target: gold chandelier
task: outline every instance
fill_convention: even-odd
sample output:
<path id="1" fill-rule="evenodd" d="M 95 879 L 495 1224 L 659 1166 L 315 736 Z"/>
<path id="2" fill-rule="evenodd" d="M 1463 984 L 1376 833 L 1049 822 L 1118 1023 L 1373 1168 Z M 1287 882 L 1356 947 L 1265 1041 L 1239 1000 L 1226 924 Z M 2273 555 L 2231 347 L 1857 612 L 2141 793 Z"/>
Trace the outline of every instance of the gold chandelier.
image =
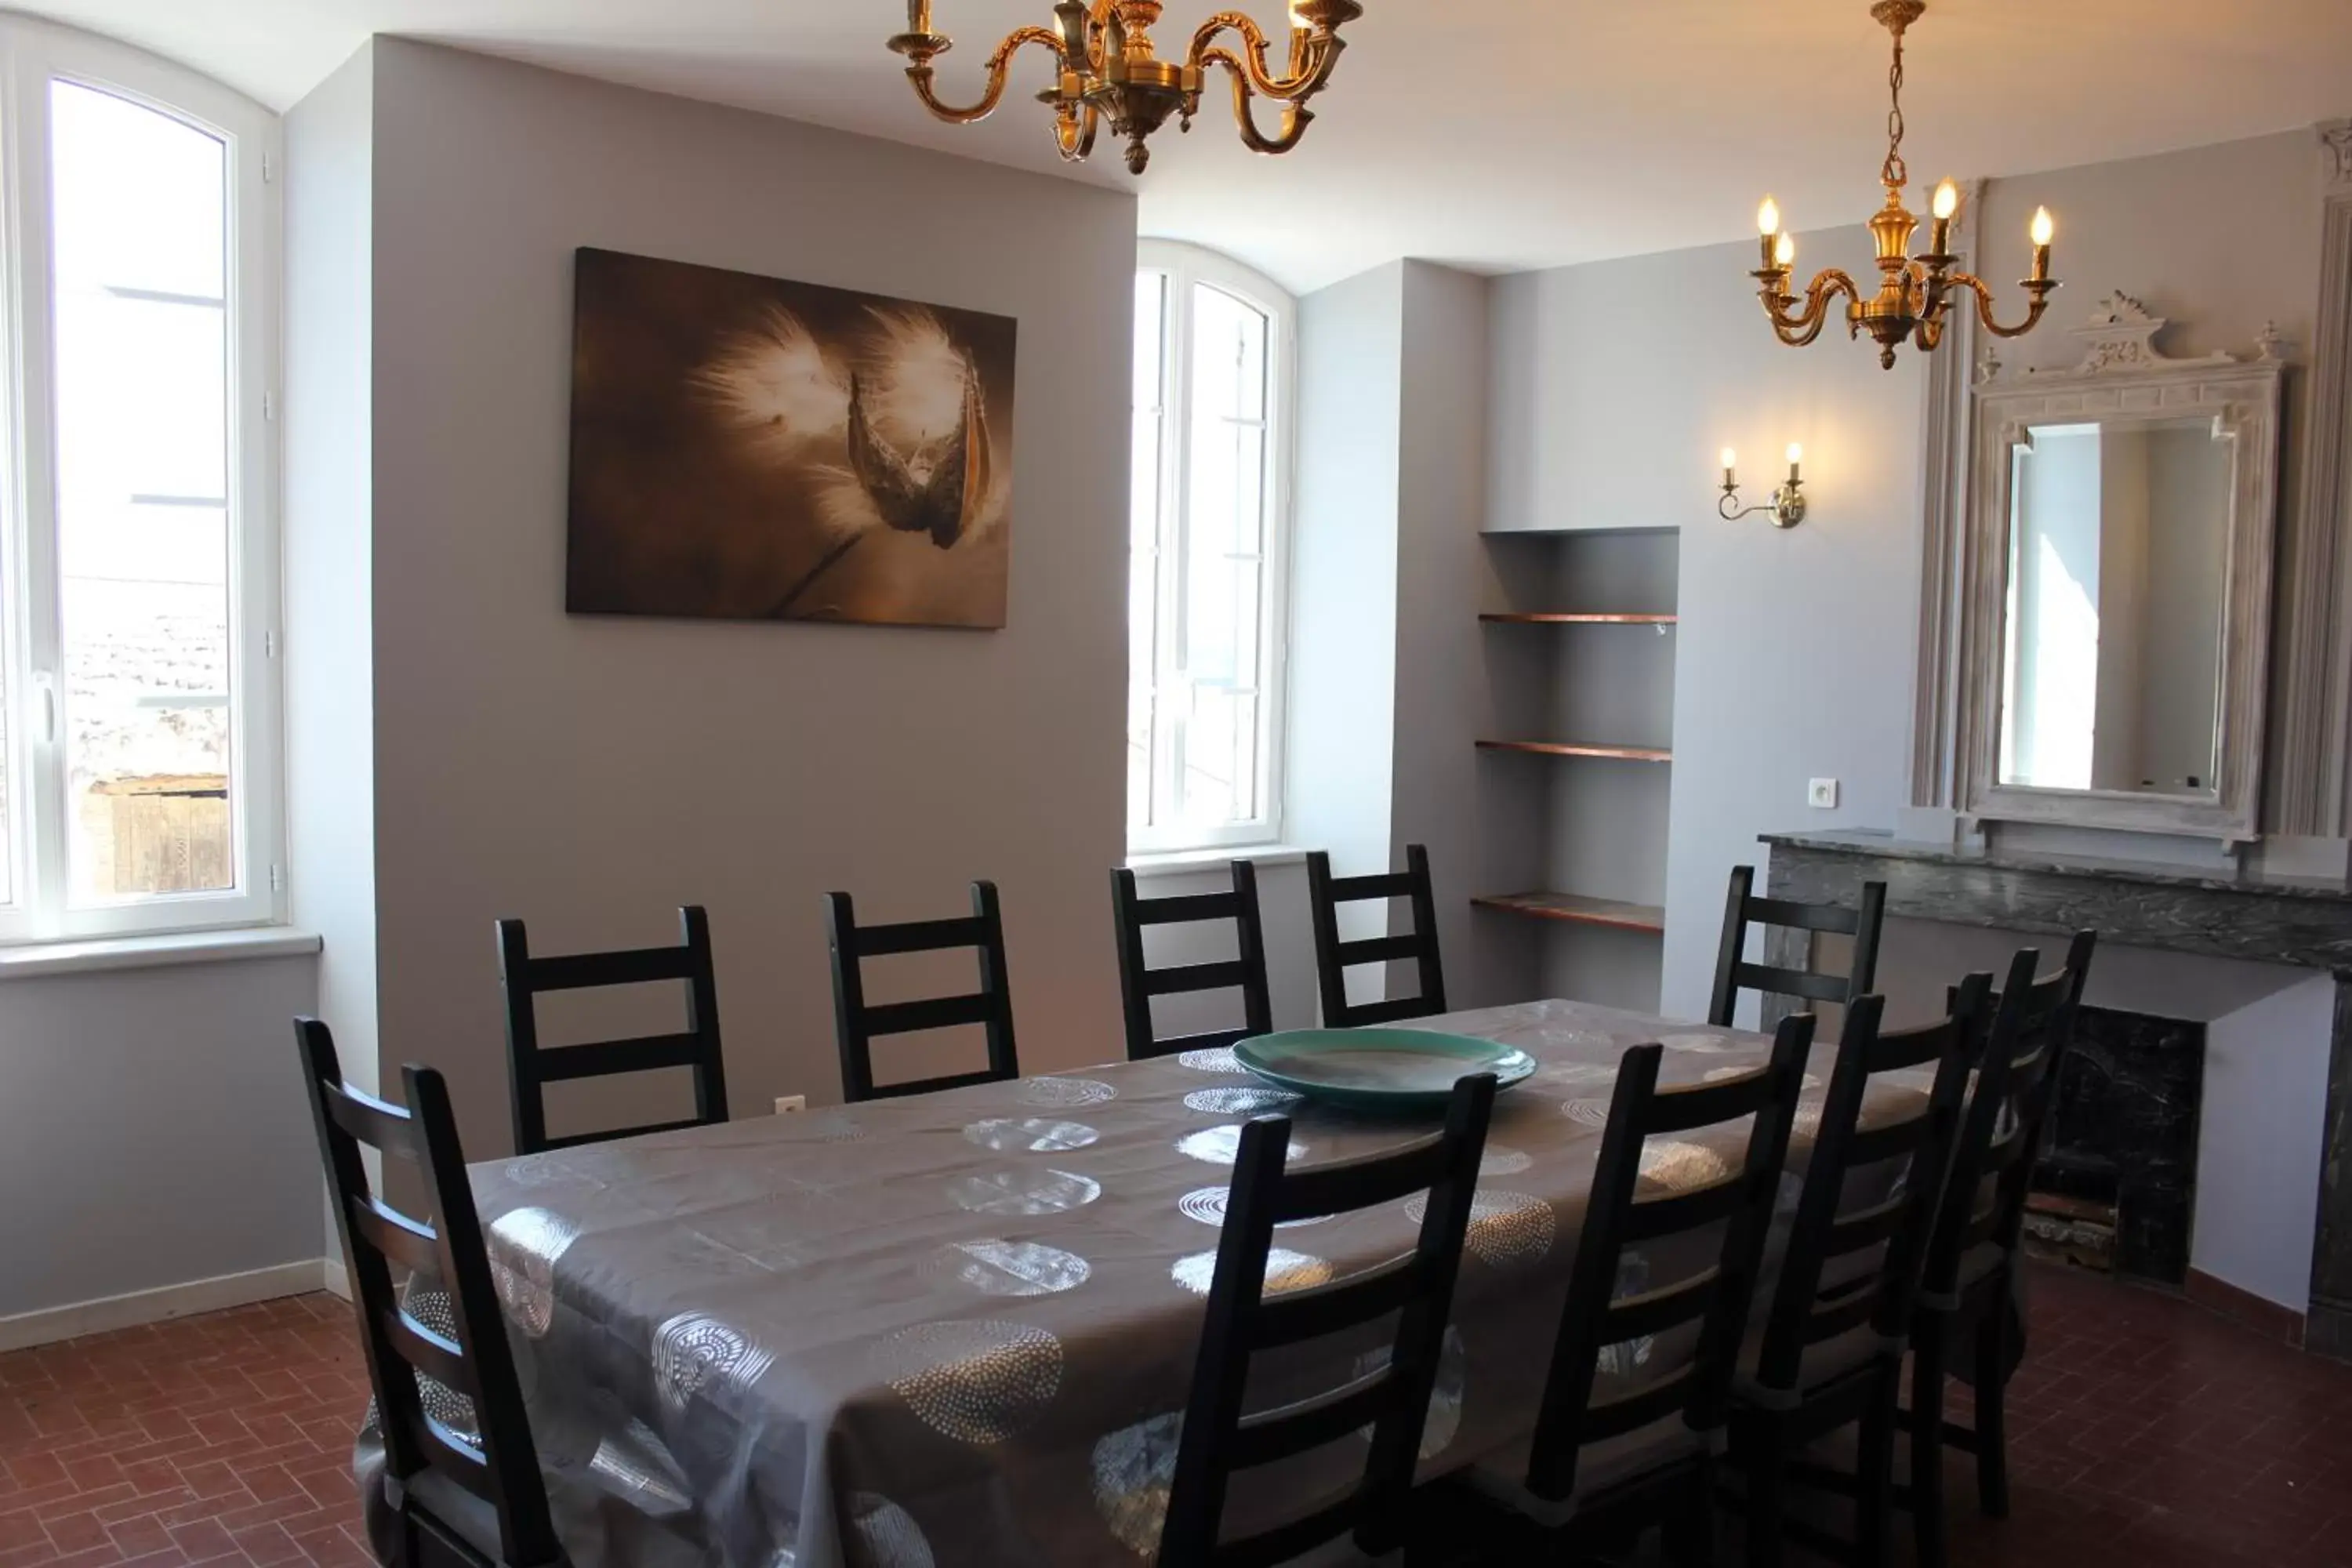
<path id="1" fill-rule="evenodd" d="M 1900 152 L 1905 128 L 1900 99 L 1904 78 L 1904 32 L 1926 11 L 1925 0 L 1878 0 L 1870 12 L 1893 36 L 1889 146 L 1880 174 L 1886 203 L 1869 222 L 1882 279 L 1875 295 L 1865 300 L 1850 275 L 1834 268 L 1819 272 L 1807 288 L 1802 311 L 1791 311 L 1798 300 L 1789 289 L 1795 251 L 1794 238 L 1782 228 L 1778 205 L 1768 195 L 1759 209 L 1762 266 L 1755 272 L 1761 301 L 1781 342 L 1803 347 L 1820 335 L 1832 297 L 1844 295 L 1850 338 L 1866 331 L 1879 343 L 1882 366 L 1892 368 L 1897 348 L 1907 337 L 1924 353 L 1938 346 L 1955 294 L 1963 289 L 1973 293 L 1979 320 L 1997 337 L 2020 337 L 2037 325 L 2058 282 L 2050 277 L 2050 250 L 2054 226 L 2047 208 L 2038 208 L 2029 228 L 2034 248 L 2032 277 L 2021 282 L 2032 300 L 2024 321 L 2011 327 L 1995 321 L 1990 290 L 1978 277 L 1955 269 L 1948 237 L 1960 201 L 1958 187 L 1948 178 L 1935 190 L 1930 248 L 1915 259 L 1907 254 L 1918 222 L 1902 202 L 1908 172 Z"/>
<path id="2" fill-rule="evenodd" d="M 1198 28 L 1181 62 L 1158 58 L 1149 32 L 1162 12 L 1160 0 L 1066 0 L 1054 6 L 1055 26 L 1022 27 L 1002 40 L 987 59 L 985 94 L 969 108 L 946 104 L 934 95 L 932 59 L 952 47 L 950 37 L 933 30 L 930 0 L 908 0 L 908 31 L 889 39 L 887 47 L 908 58 L 907 74 L 923 105 L 940 120 L 959 124 L 978 121 L 994 111 L 1004 92 L 1010 60 L 1023 46 L 1036 45 L 1054 54 L 1056 84 L 1036 96 L 1055 112 L 1054 133 L 1062 157 L 1074 163 L 1088 157 L 1102 120 L 1127 140 L 1126 163 L 1139 175 L 1149 163 L 1148 137 L 1173 113 L 1188 132 L 1211 67 L 1223 67 L 1232 76 L 1235 120 L 1243 142 L 1257 153 L 1280 153 L 1296 146 L 1314 116 L 1305 103 L 1326 85 L 1344 46 L 1338 29 L 1363 13 L 1358 0 L 1292 0 L 1287 67 L 1278 74 L 1267 66 L 1267 37 L 1251 18 L 1235 11 L 1218 11 Z M 1250 104 L 1254 94 L 1284 105 L 1280 129 L 1270 136 L 1257 129 Z M 1227 32 L 1235 36 L 1233 47 L 1217 40 Z"/>

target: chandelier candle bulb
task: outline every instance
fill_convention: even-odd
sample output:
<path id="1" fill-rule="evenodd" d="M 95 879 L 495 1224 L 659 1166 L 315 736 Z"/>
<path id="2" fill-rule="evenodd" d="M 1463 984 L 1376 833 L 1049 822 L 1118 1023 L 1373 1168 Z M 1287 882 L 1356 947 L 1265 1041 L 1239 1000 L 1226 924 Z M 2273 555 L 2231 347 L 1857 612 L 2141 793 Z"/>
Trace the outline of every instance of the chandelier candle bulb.
<path id="1" fill-rule="evenodd" d="M 1720 450 L 1720 458 L 1723 474 L 1723 487 L 1727 492 L 1737 489 L 1736 474 L 1736 450 L 1727 447 Z"/>
<path id="2" fill-rule="evenodd" d="M 1802 458 L 1802 446 L 1791 442 L 1787 447 L 1785 456 L 1789 466 L 1789 479 L 1791 485 L 1801 483 L 1801 468 Z"/>
<path id="3" fill-rule="evenodd" d="M 1908 342 L 1924 353 L 1938 347 L 1955 301 L 1972 294 L 1978 319 L 1990 336 L 2020 337 L 2037 326 L 2058 283 L 2050 276 L 2049 246 L 2053 227 L 2046 209 L 2037 214 L 2031 232 L 2035 245 L 2033 275 L 2021 284 L 2030 298 L 2024 320 L 2012 326 L 1996 321 L 1991 290 L 1981 279 L 1957 268 L 1950 250 L 1951 225 L 1960 209 L 1960 192 L 1950 179 L 1939 183 L 1929 203 L 1930 242 L 1919 255 L 1910 253 L 1921 219 L 1904 204 L 1908 173 L 1902 153 L 1905 127 L 1901 100 L 1906 33 L 1927 10 L 1927 0 L 1874 0 L 1870 14 L 1891 34 L 1893 60 L 1889 75 L 1888 142 L 1879 175 L 1885 199 L 1868 223 L 1880 281 L 1868 290 L 1845 270 L 1825 268 L 1812 278 L 1801 298 L 1790 289 L 1795 248 L 1770 198 L 1759 208 L 1762 265 L 1753 273 L 1759 300 L 1780 342 L 1797 348 L 1811 344 L 1823 331 L 1832 302 L 1842 298 L 1850 337 L 1869 335 L 1878 346 L 1881 366 L 1892 369 L 1899 346 Z"/>
<path id="4" fill-rule="evenodd" d="M 1958 207 L 1958 192 L 1952 180 L 1947 179 L 1938 184 L 1933 199 L 1932 211 L 1933 223 L 1930 253 L 1935 258 L 1949 257 L 1950 252 L 1950 226 Z"/>

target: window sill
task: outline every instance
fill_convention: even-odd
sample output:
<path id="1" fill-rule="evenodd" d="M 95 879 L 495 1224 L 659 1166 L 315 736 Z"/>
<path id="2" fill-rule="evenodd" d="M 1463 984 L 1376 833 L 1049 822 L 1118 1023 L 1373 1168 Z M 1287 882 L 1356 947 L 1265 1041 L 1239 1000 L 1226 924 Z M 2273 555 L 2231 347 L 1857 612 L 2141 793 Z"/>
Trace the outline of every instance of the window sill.
<path id="1" fill-rule="evenodd" d="M 1249 846 L 1221 846 L 1195 849 L 1130 854 L 1124 864 L 1139 877 L 1171 876 L 1223 865 L 1237 859 L 1248 860 L 1260 867 L 1303 863 L 1307 851 L 1288 845 L 1272 844 Z"/>
<path id="2" fill-rule="evenodd" d="M 283 927 L 259 927 L 167 934 L 46 942 L 0 950 L 0 982 L 57 975 L 312 954 L 321 951 L 322 940 L 318 934 Z"/>

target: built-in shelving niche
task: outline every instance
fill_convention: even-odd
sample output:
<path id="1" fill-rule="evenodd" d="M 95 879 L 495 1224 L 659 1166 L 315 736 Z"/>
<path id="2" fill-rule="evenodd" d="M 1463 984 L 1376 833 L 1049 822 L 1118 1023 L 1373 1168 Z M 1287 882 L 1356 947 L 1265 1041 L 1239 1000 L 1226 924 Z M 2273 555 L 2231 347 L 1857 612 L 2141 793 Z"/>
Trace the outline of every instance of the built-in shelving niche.
<path id="1" fill-rule="evenodd" d="M 1477 741 L 1489 788 L 1528 792 L 1538 828 L 1507 885 L 1482 889 L 1473 900 L 1483 937 L 1537 944 L 1539 993 L 1654 1012 L 1659 998 L 1677 612 L 1677 531 L 1613 530 L 1485 534 L 1492 578 L 1480 619 L 1496 728 Z"/>

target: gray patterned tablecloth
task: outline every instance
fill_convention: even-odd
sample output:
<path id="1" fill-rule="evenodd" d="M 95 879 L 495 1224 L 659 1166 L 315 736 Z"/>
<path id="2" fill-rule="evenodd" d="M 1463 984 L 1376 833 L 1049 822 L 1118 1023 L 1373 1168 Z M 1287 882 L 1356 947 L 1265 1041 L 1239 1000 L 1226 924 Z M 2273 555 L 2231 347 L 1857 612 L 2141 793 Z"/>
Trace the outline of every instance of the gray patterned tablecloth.
<path id="1" fill-rule="evenodd" d="M 1136 1563 L 1153 1554 L 1240 1121 L 1277 1109 L 1295 1118 L 1294 1161 L 1312 1163 L 1388 1146 L 1424 1130 L 1324 1111 L 1257 1084 L 1216 1051 L 486 1163 L 472 1173 L 562 1531 L 579 1568 L 625 1562 L 786 1568 L 856 1564 Z M 1497 1100 L 1457 1307 L 1423 1454 L 1432 1471 L 1454 1468 L 1526 1434 L 1546 1363 L 1619 1056 L 1631 1044 L 1664 1040 L 1666 1082 L 1691 1082 L 1760 1060 L 1764 1037 L 1551 1000 L 1424 1021 L 1525 1047 L 1540 1070 Z M 1411 1246 L 1420 1212 L 1412 1202 L 1282 1231 L 1269 1284 L 1293 1289 L 1381 1262 Z M 1644 1172 L 1669 1188 L 1716 1179 L 1738 1142 L 1652 1142 Z M 1252 1397 L 1276 1399 L 1347 1377 L 1373 1340 L 1264 1372 Z M 1830 1055 L 1817 1051 L 1807 1100 L 1817 1105 Z M 1339 1454 L 1328 1480 L 1361 1458 Z"/>

